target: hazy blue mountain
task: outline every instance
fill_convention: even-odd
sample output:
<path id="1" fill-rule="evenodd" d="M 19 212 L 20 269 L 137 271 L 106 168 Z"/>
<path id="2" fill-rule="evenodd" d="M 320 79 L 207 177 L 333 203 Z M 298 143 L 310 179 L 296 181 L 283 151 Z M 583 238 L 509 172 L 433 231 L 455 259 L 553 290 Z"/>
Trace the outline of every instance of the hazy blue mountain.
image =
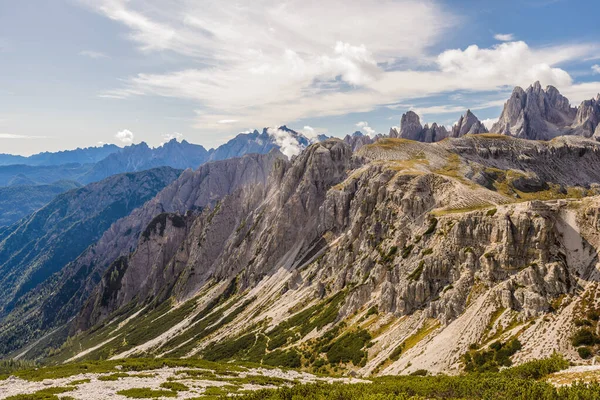
<path id="1" fill-rule="evenodd" d="M 91 170 L 94 164 L 76 164 L 72 164 L 41 166 L 35 166 L 19 164 L 15 165 L 8 165 L 0 166 L 0 186 L 10 186 L 23 184 L 30 185 L 50 184 L 62 180 L 80 181 L 81 176 Z"/>
<path id="2" fill-rule="evenodd" d="M 56 152 L 43 152 L 26 157 L 22 156 L 7 154 L 0 154 L 0 165 L 10 165 L 19 164 L 35 166 L 50 165 L 58 165 L 75 163 L 84 164 L 95 163 L 120 150 L 120 147 L 113 144 L 106 144 L 99 147 L 78 148 L 73 150 L 68 150 Z"/>
<path id="3" fill-rule="evenodd" d="M 180 142 L 174 139 L 157 148 L 151 148 L 144 142 L 126 147 L 117 152 L 110 155 L 93 166 L 90 171 L 80 177 L 80 181 L 86 183 L 93 182 L 118 173 L 140 171 L 163 166 L 182 169 L 191 168 L 195 169 L 207 161 L 209 157 L 209 153 L 203 146 L 192 144 L 184 140 Z"/>

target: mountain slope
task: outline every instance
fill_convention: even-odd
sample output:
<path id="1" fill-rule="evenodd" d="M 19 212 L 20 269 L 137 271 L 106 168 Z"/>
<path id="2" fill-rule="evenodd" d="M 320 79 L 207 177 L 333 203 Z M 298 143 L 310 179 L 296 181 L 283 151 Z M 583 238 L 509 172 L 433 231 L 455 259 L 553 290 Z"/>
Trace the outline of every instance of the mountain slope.
<path id="1" fill-rule="evenodd" d="M 3 314 L 11 310 L 15 303 L 25 294 L 76 257 L 91 244 L 96 241 L 111 224 L 156 195 L 161 189 L 175 179 L 181 172 L 167 167 L 140 173 L 118 175 L 97 183 L 60 195 L 50 203 L 27 218 L 10 227 L 2 233 L 0 245 L 0 308 Z"/>
<path id="2" fill-rule="evenodd" d="M 241 158 L 208 163 L 202 166 L 197 171 L 185 170 L 179 178 L 163 189 L 157 196 L 115 223 L 99 237 L 98 241 L 84 251 L 72 262 L 25 297 L 3 321 L 3 327 L 0 331 L 0 342 L 6 343 L 1 352 L 7 352 L 60 326 L 74 316 L 100 279 L 111 262 L 135 249 L 146 226 L 152 222 L 159 223 L 165 212 L 186 213 L 201 210 L 208 205 L 213 204 L 224 196 L 242 186 L 258 184 L 266 180 L 274 163 L 284 157 L 276 149 L 265 155 L 248 155 Z"/>
<path id="3" fill-rule="evenodd" d="M 72 181 L 60 181 L 47 185 L 17 185 L 6 187 L 0 187 L 0 223 L 0 227 L 11 225 L 26 216 L 45 205 L 58 195 L 72 189 L 82 187 L 79 183 Z"/>
<path id="4" fill-rule="evenodd" d="M 421 368 L 436 372 L 451 372 L 463 367 L 463 353 L 485 352 L 493 342 L 518 339 L 523 347 L 509 354 L 516 363 L 560 351 L 573 360 L 581 360 L 569 340 L 578 320 L 597 307 L 584 299 L 595 296 L 598 252 L 597 217 L 600 213 L 600 201 L 595 188 L 600 181 L 600 144 L 577 137 L 566 137 L 547 142 L 526 141 L 498 135 L 478 134 L 431 144 L 384 138 L 353 153 L 348 145 L 335 139 L 311 146 L 291 162 L 279 161 L 274 164 L 269 179 L 256 185 L 239 187 L 214 205 L 192 213 L 167 212 L 146 226 L 136 248 L 114 261 L 71 326 L 72 338 L 49 360 L 134 356 L 201 357 L 211 360 L 244 360 L 305 368 L 325 372 L 337 367 L 363 374 L 409 373 Z"/>

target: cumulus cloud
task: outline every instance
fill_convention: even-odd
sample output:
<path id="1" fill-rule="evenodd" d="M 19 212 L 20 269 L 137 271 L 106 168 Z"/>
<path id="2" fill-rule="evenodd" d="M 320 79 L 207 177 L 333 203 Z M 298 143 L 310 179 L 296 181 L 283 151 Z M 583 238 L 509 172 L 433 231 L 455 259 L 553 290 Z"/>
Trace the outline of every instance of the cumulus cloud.
<path id="1" fill-rule="evenodd" d="M 101 52 L 90 50 L 84 50 L 79 52 L 79 55 L 87 57 L 94 59 L 108 58 L 109 57 L 105 54 Z"/>
<path id="2" fill-rule="evenodd" d="M 129 130 L 125 129 L 123 130 L 118 132 L 115 136 L 118 140 L 126 145 L 130 145 L 132 144 L 134 139 L 134 134 Z"/>
<path id="3" fill-rule="evenodd" d="M 368 136 L 373 137 L 377 134 L 375 130 L 369 126 L 368 122 L 364 121 L 361 121 L 356 124 L 356 125 L 359 129 L 368 135 Z"/>
<path id="4" fill-rule="evenodd" d="M 600 74 L 600 65 L 593 65 L 591 68 L 594 74 Z"/>
<path id="5" fill-rule="evenodd" d="M 481 121 L 488 130 L 491 130 L 492 126 L 497 122 L 498 122 L 499 118 L 489 118 L 481 120 Z"/>
<path id="6" fill-rule="evenodd" d="M 496 40 L 501 41 L 513 41 L 514 39 L 514 34 L 510 33 L 508 34 L 495 34 L 494 37 Z"/>
<path id="7" fill-rule="evenodd" d="M 293 156 L 297 155 L 303 150 L 303 146 L 299 143 L 297 139 L 288 132 L 280 129 L 268 128 L 267 131 L 268 135 L 272 137 L 276 144 L 280 147 L 280 151 L 289 158 Z"/>
<path id="8" fill-rule="evenodd" d="M 319 134 L 316 129 L 310 126 L 307 125 L 298 131 L 301 133 L 310 140 L 313 140 L 317 138 Z"/>

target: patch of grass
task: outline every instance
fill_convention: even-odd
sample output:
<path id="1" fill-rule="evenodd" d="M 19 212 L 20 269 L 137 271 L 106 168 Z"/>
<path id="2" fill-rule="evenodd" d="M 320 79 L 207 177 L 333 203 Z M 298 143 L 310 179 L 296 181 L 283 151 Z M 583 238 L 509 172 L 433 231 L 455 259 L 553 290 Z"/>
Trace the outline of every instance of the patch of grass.
<path id="1" fill-rule="evenodd" d="M 409 245 L 404 247 L 401 254 L 403 259 L 405 259 L 409 257 L 414 247 L 413 243 Z"/>
<path id="2" fill-rule="evenodd" d="M 114 373 L 109 375 L 99 376 L 97 379 L 101 381 L 116 381 L 121 378 L 125 378 L 131 376 L 129 375 L 130 374 L 118 372 L 120 373 Z"/>
<path id="3" fill-rule="evenodd" d="M 427 249 L 423 249 L 421 253 L 423 257 L 424 256 L 429 255 L 433 253 L 433 249 L 429 248 L 425 248 Z"/>
<path id="4" fill-rule="evenodd" d="M 414 334 L 407 338 L 403 343 L 404 347 L 404 351 L 406 351 L 418 344 L 418 343 L 424 339 L 440 325 L 438 321 L 434 319 L 430 319 L 425 322 L 421 328 L 417 330 Z"/>
<path id="5" fill-rule="evenodd" d="M 414 281 L 415 281 L 419 280 L 423 271 L 425 262 L 423 261 L 425 260 L 421 260 L 418 265 L 417 268 L 408 275 L 408 279 Z"/>
<path id="6" fill-rule="evenodd" d="M 101 374 L 102 373 L 118 373 L 144 371 L 149 371 L 166 367 L 175 368 L 199 368 L 213 370 L 219 373 L 227 373 L 231 371 L 245 371 L 243 367 L 229 364 L 225 365 L 200 359 L 169 359 L 127 358 L 129 359 L 105 361 L 94 361 L 79 363 L 54 365 L 35 369 L 29 369 L 13 372 L 14 376 L 30 381 L 42 381 L 46 379 L 58 379 L 80 374 L 91 373 Z"/>
<path id="7" fill-rule="evenodd" d="M 155 390 L 148 388 L 133 388 L 131 389 L 121 390 L 116 393 L 129 398 L 150 398 L 173 397 L 177 397 L 177 392 L 169 390 Z"/>
<path id="8" fill-rule="evenodd" d="M 161 389 L 162 388 L 177 392 L 182 391 L 189 391 L 189 387 L 182 383 L 178 382 L 165 382 L 160 385 Z"/>
<path id="9" fill-rule="evenodd" d="M 90 383 L 91 381 L 92 380 L 88 378 L 86 379 L 82 379 L 73 381 L 68 383 L 68 385 L 72 386 L 76 386 L 82 384 Z"/>

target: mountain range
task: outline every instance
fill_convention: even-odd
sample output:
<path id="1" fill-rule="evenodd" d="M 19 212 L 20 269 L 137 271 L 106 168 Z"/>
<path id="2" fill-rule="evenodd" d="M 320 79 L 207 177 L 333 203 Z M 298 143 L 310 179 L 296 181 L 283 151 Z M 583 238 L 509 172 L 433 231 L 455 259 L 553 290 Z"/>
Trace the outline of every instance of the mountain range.
<path id="1" fill-rule="evenodd" d="M 554 88 L 535 84 L 526 90 L 515 88 L 491 134 L 469 109 L 451 130 L 437 124 L 422 125 L 417 114 L 409 110 L 388 135 L 366 136 L 358 131 L 341 139 L 311 140 L 285 127 L 242 134 L 214 151 L 176 140 L 157 149 L 136 145 L 111 154 L 85 171 L 90 180 L 108 173 L 110 177 L 61 194 L 41 209 L 0 231 L 0 355 L 43 360 L 48 363 L 132 357 L 198 357 L 212 361 L 245 361 L 329 373 L 340 371 L 359 375 L 431 373 L 455 373 L 501 355 L 516 364 L 560 353 L 571 362 L 584 364 L 599 351 L 598 293 L 600 241 L 600 144 L 595 140 L 599 118 L 598 97 L 575 108 Z M 157 165 L 176 158 L 177 169 Z M 118 174 L 123 169 L 145 170 Z"/>

